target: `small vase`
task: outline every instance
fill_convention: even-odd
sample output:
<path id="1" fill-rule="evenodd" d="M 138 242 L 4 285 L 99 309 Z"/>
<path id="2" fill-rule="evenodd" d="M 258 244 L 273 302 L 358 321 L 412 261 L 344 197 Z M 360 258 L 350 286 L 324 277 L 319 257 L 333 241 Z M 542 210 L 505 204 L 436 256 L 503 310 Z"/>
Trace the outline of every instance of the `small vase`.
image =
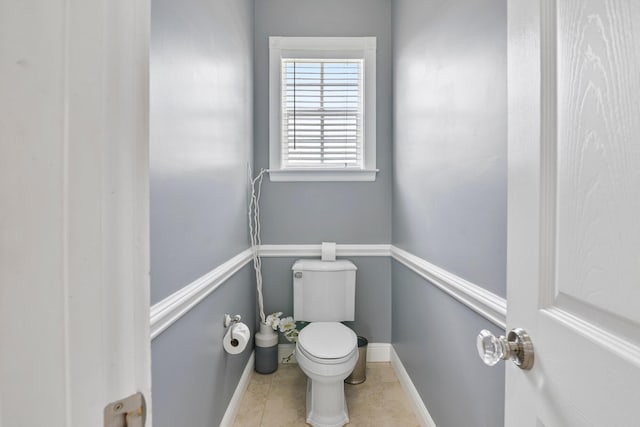
<path id="1" fill-rule="evenodd" d="M 255 335 L 255 371 L 262 374 L 269 374 L 276 371 L 278 366 L 278 333 L 265 323 L 260 323 L 259 331 Z"/>

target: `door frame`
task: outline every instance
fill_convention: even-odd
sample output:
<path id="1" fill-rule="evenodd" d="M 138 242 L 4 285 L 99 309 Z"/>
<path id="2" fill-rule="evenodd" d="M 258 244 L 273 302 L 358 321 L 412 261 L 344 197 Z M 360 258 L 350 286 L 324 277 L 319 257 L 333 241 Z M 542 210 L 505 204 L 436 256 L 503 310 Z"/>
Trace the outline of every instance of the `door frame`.
<path id="1" fill-rule="evenodd" d="M 537 334 L 537 323 L 527 313 L 535 312 L 539 302 L 538 285 L 544 273 L 541 255 L 544 251 L 540 239 L 543 228 L 550 225 L 541 223 L 543 216 L 539 206 L 543 191 L 552 191 L 552 187 L 541 186 L 544 175 L 552 171 L 545 170 L 541 159 L 549 157 L 545 151 L 551 148 L 549 138 L 555 130 L 555 122 L 550 119 L 555 112 L 555 105 L 551 101 L 555 96 L 555 81 L 543 81 L 543 67 L 555 67 L 555 48 L 544 35 L 555 29 L 541 27 L 549 24 L 549 16 L 544 16 L 554 4 L 555 0 L 509 0 L 507 13 L 508 43 L 507 51 L 508 77 L 508 157 L 507 268 L 507 331 L 516 328 L 524 328 L 531 337 L 534 345 Z M 523 371 L 514 364 L 507 361 L 505 368 L 505 426 L 523 425 L 521 421 L 535 419 L 536 403 L 517 396 L 529 395 L 537 380 L 535 363 L 532 371 Z"/>

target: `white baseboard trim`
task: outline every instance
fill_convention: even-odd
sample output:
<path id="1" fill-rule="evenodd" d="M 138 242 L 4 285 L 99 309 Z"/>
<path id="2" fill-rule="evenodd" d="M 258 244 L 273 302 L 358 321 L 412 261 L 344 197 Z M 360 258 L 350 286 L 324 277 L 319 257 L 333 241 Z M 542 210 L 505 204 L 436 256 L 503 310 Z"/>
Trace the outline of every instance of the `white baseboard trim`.
<path id="1" fill-rule="evenodd" d="M 233 426 L 237 414 L 243 397 L 250 382 L 252 374 L 254 370 L 255 356 L 255 352 L 252 352 L 240 378 L 239 382 L 230 401 L 220 424 L 220 427 L 229 427 Z"/>
<path id="2" fill-rule="evenodd" d="M 506 321 L 507 303 L 505 299 L 489 291 L 410 253 L 394 246 L 391 246 L 391 257 L 430 282 L 452 297 L 465 305 L 491 322 L 504 329 L 506 328 Z"/>
<path id="3" fill-rule="evenodd" d="M 387 343 L 369 343 L 367 349 L 367 363 L 384 362 L 390 362 L 390 356 L 391 344 Z M 295 344 L 287 344 L 278 344 L 278 359 L 279 363 L 289 364 L 291 363 L 296 364 L 297 362 L 294 354 L 288 362 L 283 362 L 283 359 L 292 354 L 295 349 Z"/>
<path id="4" fill-rule="evenodd" d="M 391 345 L 390 352 L 391 364 L 401 384 L 409 397 L 411 405 L 422 427 L 437 427 L 427 408 L 414 385 L 410 377 L 405 369 L 394 348 Z"/>
<path id="5" fill-rule="evenodd" d="M 253 255 L 252 250 L 249 248 L 214 269 L 178 291 L 152 306 L 150 312 L 150 318 L 151 340 L 155 338 L 220 286 L 231 277 L 251 260 Z"/>
<path id="6" fill-rule="evenodd" d="M 390 362 L 390 356 L 391 344 L 387 343 L 369 343 L 367 349 L 367 362 L 375 363 L 376 362 Z"/>
<path id="7" fill-rule="evenodd" d="M 259 249 L 259 253 L 261 257 L 321 257 L 321 244 L 274 244 L 272 245 L 261 245 Z M 336 256 L 373 257 L 381 257 L 390 256 L 391 245 L 387 244 L 336 244 Z"/>

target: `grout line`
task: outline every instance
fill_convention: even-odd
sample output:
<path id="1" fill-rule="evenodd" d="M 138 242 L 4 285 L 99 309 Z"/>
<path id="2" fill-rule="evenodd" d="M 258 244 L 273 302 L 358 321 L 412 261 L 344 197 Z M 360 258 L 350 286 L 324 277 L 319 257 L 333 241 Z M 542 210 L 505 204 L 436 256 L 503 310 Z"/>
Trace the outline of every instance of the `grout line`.
<path id="1" fill-rule="evenodd" d="M 271 391 L 273 386 L 273 376 L 270 376 L 269 381 L 269 386 L 266 394 L 263 398 L 261 413 L 260 418 L 260 422 L 259 426 L 261 427 L 264 426 L 264 420 L 265 412 L 267 405 L 267 401 L 270 395 L 271 395 Z M 254 371 L 253 376 L 260 375 L 255 372 Z"/>

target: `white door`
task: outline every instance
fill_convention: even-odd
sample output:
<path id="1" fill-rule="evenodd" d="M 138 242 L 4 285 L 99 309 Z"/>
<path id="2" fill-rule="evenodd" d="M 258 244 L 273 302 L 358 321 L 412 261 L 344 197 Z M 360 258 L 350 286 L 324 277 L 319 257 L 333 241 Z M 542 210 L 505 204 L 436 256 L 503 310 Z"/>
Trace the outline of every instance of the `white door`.
<path id="1" fill-rule="evenodd" d="M 535 348 L 535 366 L 526 372 L 507 361 L 506 400 L 506 425 L 515 427 L 640 426 L 640 196 L 640 0 L 512 0 L 508 2 L 509 46 L 509 142 L 508 329 L 519 327 L 528 330 Z"/>
<path id="2" fill-rule="evenodd" d="M 1 0 L 0 5 L 0 427 L 102 427 L 105 404 L 141 391 L 149 401 L 150 386 L 148 188 L 148 66 L 149 0 Z"/>

